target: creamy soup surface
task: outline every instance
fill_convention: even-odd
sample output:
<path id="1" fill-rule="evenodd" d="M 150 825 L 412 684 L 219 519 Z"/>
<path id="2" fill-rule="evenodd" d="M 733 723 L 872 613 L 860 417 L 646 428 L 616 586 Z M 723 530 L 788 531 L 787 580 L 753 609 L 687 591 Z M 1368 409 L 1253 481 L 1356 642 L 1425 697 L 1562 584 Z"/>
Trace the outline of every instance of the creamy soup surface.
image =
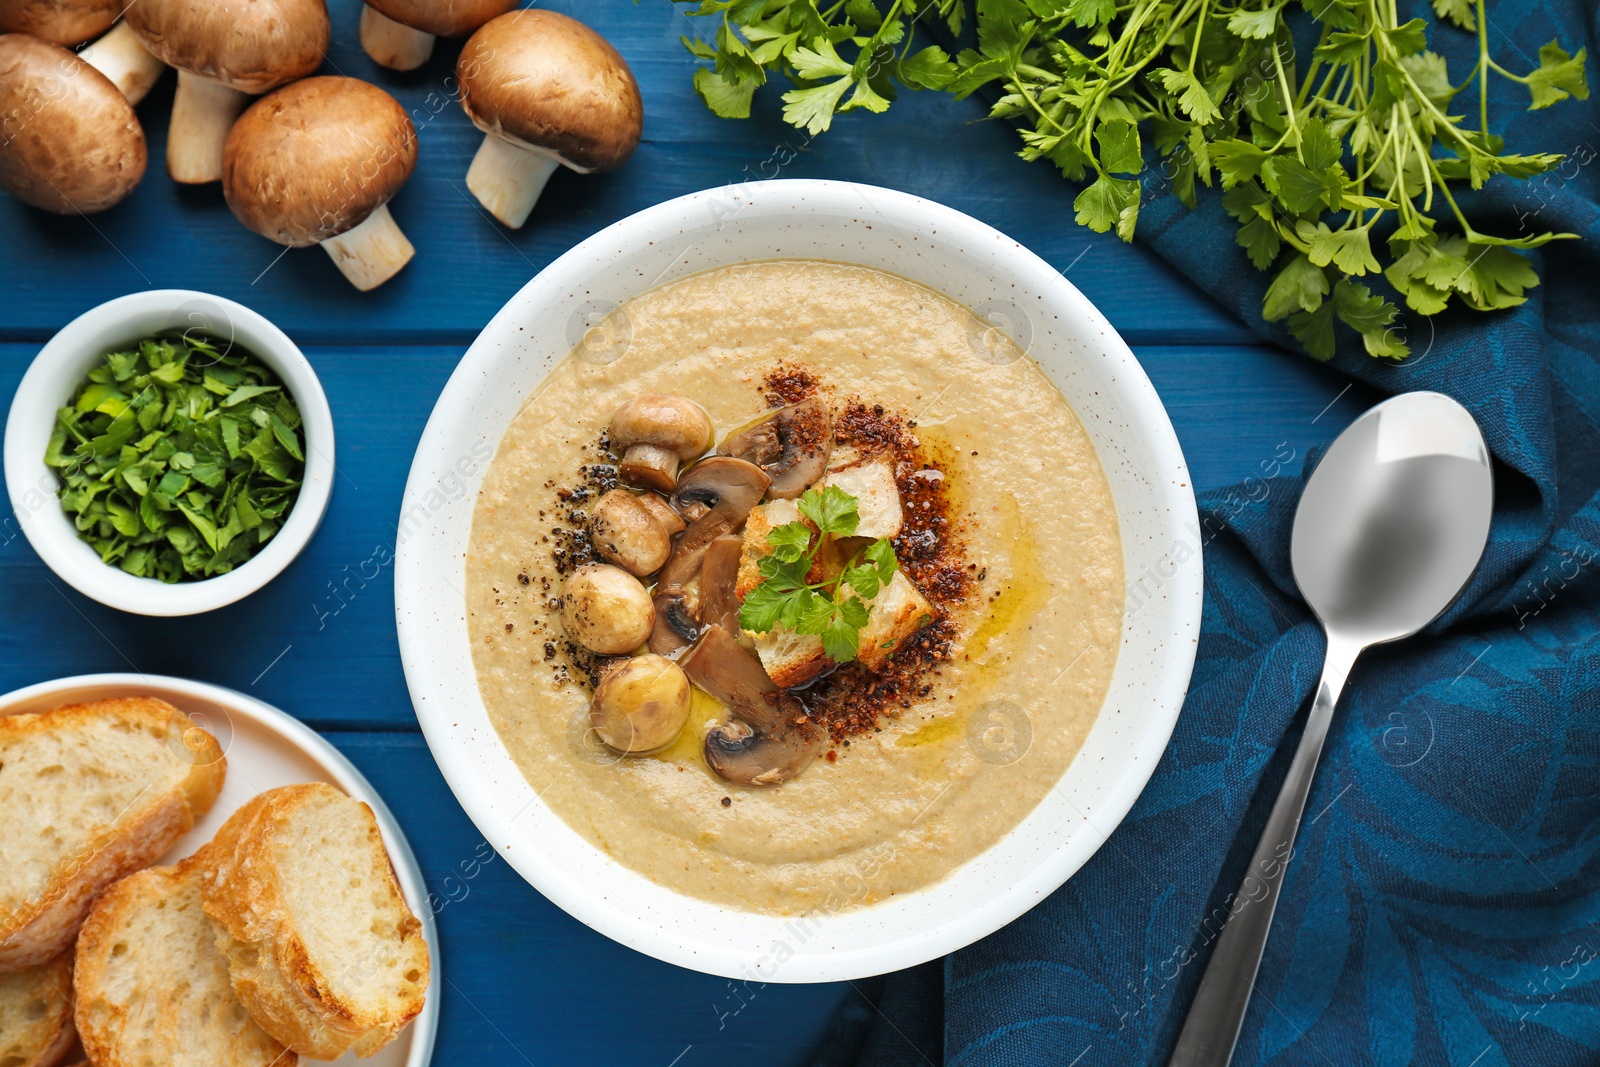
<path id="1" fill-rule="evenodd" d="M 539 797 L 579 833 L 618 861 L 669 888 L 721 904 L 764 913 L 803 914 L 865 905 L 932 884 L 994 843 L 1034 808 L 1067 768 L 1100 710 L 1113 670 L 1123 616 L 1123 559 L 1111 491 L 1090 440 L 1063 396 L 1010 340 L 962 306 L 910 280 L 864 267 L 800 260 L 743 264 L 696 275 L 632 298 L 555 369 L 521 409 L 499 444 L 476 506 L 466 570 L 468 619 L 481 697 L 504 744 Z M 588 728 L 588 685 L 560 668 L 559 576 L 551 548 L 555 489 L 575 486 L 579 464 L 596 462 L 595 443 L 622 402 L 644 393 L 684 394 L 706 407 L 720 436 L 764 411 L 763 378 L 781 366 L 802 366 L 818 377 L 826 396 L 880 404 L 913 420 L 918 437 L 944 468 L 980 581 L 954 618 L 959 635 L 926 696 L 776 788 L 737 787 L 711 773 L 701 753 L 704 732 L 722 708 L 697 689 L 688 725 L 674 744 L 652 756 L 618 758 Z"/>

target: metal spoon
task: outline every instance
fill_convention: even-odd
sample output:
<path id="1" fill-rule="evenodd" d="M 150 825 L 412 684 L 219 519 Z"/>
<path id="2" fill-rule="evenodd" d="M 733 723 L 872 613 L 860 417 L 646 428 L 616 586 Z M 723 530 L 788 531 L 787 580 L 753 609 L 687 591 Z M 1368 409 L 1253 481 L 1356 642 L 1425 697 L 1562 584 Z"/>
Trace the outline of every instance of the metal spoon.
<path id="1" fill-rule="evenodd" d="M 1291 548 L 1293 572 L 1301 592 L 1327 632 L 1324 672 L 1299 745 L 1186 1019 L 1168 1067 L 1224 1067 L 1230 1062 L 1248 1004 L 1305 804 L 1337 700 L 1358 655 L 1369 646 L 1410 637 L 1437 617 L 1461 592 L 1477 566 L 1486 544 L 1493 503 L 1490 457 L 1479 428 L 1465 408 L 1442 393 L 1414 392 L 1398 395 L 1368 411 L 1337 438 L 1308 480 L 1296 513 Z"/>

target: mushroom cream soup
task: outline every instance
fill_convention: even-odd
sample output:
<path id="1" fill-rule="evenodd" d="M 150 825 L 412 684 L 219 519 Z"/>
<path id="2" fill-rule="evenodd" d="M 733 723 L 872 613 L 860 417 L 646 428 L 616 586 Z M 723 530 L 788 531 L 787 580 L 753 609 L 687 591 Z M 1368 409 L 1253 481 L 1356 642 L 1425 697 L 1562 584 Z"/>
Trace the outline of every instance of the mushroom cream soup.
<path id="1" fill-rule="evenodd" d="M 541 800 L 599 849 L 656 882 L 695 897 L 758 912 L 796 915 L 865 905 L 931 884 L 990 846 L 1026 816 L 1062 776 L 1102 707 L 1119 645 L 1123 613 L 1123 561 L 1111 490 L 1089 439 L 1066 400 L 1010 339 L 960 305 L 918 284 L 874 269 L 816 261 L 771 261 L 721 268 L 660 287 L 624 303 L 549 374 L 504 433 L 478 498 L 466 566 L 468 619 L 481 697 L 502 740 Z M 771 621 L 796 596 L 793 620 L 817 612 L 818 623 Z"/>

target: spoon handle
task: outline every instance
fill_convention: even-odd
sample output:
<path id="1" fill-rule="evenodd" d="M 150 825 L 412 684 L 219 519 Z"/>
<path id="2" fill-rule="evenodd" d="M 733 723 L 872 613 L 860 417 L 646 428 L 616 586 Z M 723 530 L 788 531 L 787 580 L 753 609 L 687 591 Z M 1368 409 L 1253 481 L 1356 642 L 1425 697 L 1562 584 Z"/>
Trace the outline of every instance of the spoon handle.
<path id="1" fill-rule="evenodd" d="M 1298 747 L 1241 885 L 1228 904 L 1230 913 L 1193 1001 L 1169 1063 L 1169 1067 L 1225 1067 L 1230 1062 L 1254 986 L 1254 980 L 1268 938 L 1286 867 L 1292 858 L 1296 835 L 1337 700 L 1360 647 L 1330 639 L 1322 677 Z"/>

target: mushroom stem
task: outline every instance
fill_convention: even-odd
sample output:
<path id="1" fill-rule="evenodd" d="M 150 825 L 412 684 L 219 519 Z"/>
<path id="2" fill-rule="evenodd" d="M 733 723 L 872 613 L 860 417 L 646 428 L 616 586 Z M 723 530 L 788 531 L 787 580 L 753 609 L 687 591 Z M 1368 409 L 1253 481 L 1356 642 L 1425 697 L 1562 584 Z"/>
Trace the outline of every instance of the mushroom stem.
<path id="1" fill-rule="evenodd" d="M 347 279 L 359 290 L 368 291 L 386 282 L 408 263 L 414 254 L 414 248 L 395 222 L 386 204 L 378 207 L 362 223 L 340 235 L 326 239 L 321 244 Z"/>
<path id="2" fill-rule="evenodd" d="M 364 5 L 359 24 L 359 39 L 364 50 L 374 61 L 387 68 L 399 71 L 409 71 L 421 67 L 431 56 L 436 39 L 434 35 L 411 27 L 389 18 L 374 8 Z"/>
<path id="3" fill-rule="evenodd" d="M 518 229 L 525 223 L 550 177 L 559 165 L 557 158 L 549 153 L 515 144 L 497 135 L 489 134 L 485 138 L 468 171 L 466 184 L 483 206 L 508 228 Z"/>
<path id="4" fill-rule="evenodd" d="M 180 70 L 172 111 L 167 150 L 167 167 L 172 180 L 187 184 L 201 184 L 222 180 L 224 148 L 229 130 L 248 102 L 248 94 L 186 70 Z"/>
<path id="5" fill-rule="evenodd" d="M 121 91 L 130 104 L 137 104 L 144 98 L 166 69 L 166 65 L 147 50 L 126 22 L 119 21 L 114 28 L 78 53 L 80 59 L 97 69 Z"/>

